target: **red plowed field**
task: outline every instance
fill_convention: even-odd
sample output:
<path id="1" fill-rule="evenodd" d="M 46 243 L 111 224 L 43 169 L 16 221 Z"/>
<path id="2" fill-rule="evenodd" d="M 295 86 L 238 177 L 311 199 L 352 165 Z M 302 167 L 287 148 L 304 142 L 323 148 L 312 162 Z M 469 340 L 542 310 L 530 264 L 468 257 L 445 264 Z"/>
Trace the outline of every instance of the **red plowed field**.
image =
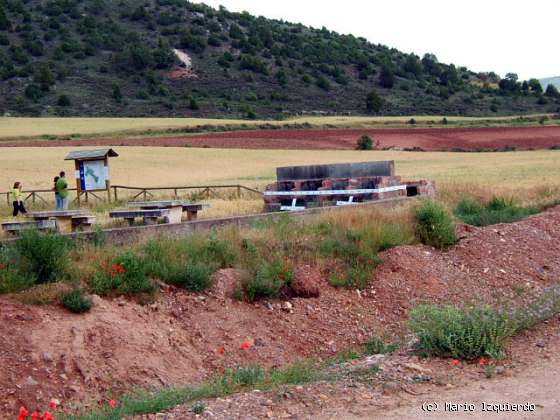
<path id="1" fill-rule="evenodd" d="M 411 149 L 416 147 L 426 151 L 449 151 L 455 149 L 461 149 L 467 151 L 475 151 L 483 149 L 500 149 L 513 147 L 519 150 L 544 149 L 560 145 L 560 126 L 542 127 L 500 128 L 445 128 L 373 129 L 318 129 L 237 131 L 233 132 L 202 134 L 192 136 L 176 137 L 128 138 L 109 138 L 55 141 L 51 140 L 37 141 L 3 142 L 1 146 L 80 146 L 103 145 L 126 146 L 184 146 L 222 148 L 272 149 L 354 149 L 358 138 L 365 133 L 380 143 L 381 148 Z"/>

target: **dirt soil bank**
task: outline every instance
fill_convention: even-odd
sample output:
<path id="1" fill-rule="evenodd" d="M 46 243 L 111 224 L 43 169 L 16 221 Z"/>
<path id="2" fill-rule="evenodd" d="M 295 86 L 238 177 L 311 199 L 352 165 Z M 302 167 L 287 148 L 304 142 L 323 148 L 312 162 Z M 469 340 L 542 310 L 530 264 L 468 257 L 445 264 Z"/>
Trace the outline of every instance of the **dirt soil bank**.
<path id="1" fill-rule="evenodd" d="M 192 404 L 186 404 L 165 412 L 152 415 L 134 416 L 134 420 L 172 420 L 201 418 L 216 419 L 320 419 L 486 419 L 537 419 L 544 420 L 560 418 L 560 397 L 556 390 L 560 371 L 560 318 L 556 318 L 527 333 L 513 339 L 509 346 L 507 359 L 491 363 L 496 367 L 493 378 L 487 378 L 483 367 L 475 363 L 452 366 L 449 360 L 433 359 L 419 359 L 408 351 L 386 356 L 374 356 L 345 365 L 350 371 L 357 372 L 374 364 L 379 367 L 379 372 L 369 378 L 351 374 L 339 381 L 286 387 L 270 392 L 255 391 L 218 399 L 204 401 L 207 411 L 201 416 L 195 416 L 191 411 Z M 490 411 L 484 411 L 483 402 L 494 407 L 498 404 L 533 404 L 534 411 Z M 445 402 L 453 404 L 474 404 L 473 411 L 445 411 Z M 427 412 L 425 403 L 438 404 L 437 411 Z"/>
<path id="2" fill-rule="evenodd" d="M 420 128 L 398 129 L 385 128 L 377 129 L 289 129 L 242 131 L 203 134 L 190 136 L 178 137 L 83 139 L 2 142 L 1 146 L 35 146 L 39 147 L 60 146 L 100 146 L 104 145 L 119 146 L 182 146 L 224 148 L 263 149 L 306 149 L 329 150 L 355 150 L 357 139 L 365 133 L 380 143 L 379 148 L 392 148 L 397 150 L 418 148 L 425 151 L 451 151 L 457 149 L 468 151 L 476 151 L 484 149 L 500 149 L 513 147 L 519 150 L 544 149 L 560 145 L 560 126 L 534 126 L 536 127 L 474 128 Z"/>
<path id="3" fill-rule="evenodd" d="M 361 293 L 330 288 L 325 278 L 312 270 L 306 272 L 320 287 L 320 297 L 291 299 L 290 305 L 278 301 L 249 304 L 232 300 L 224 294 L 236 279 L 234 270 L 220 272 L 214 290 L 200 296 L 171 288 L 163 288 L 155 305 L 142 306 L 124 299 L 110 300 L 95 298 L 91 313 L 83 315 L 72 315 L 60 307 L 22 305 L 10 297 L 0 296 L 0 412 L 14 413 L 20 405 L 44 408 L 51 398 L 58 398 L 66 408 L 72 403 L 105 401 L 108 395 L 115 396 L 133 386 L 166 386 L 198 382 L 227 366 L 257 363 L 266 367 L 279 366 L 310 356 L 328 356 L 363 342 L 372 334 L 380 335 L 385 329 L 399 330 L 411 307 L 420 302 L 463 302 L 468 299 L 492 302 L 509 298 L 520 300 L 558 281 L 560 273 L 560 206 L 518 223 L 481 228 L 462 229 L 460 243 L 445 253 L 423 246 L 398 247 L 382 253 L 383 263 L 371 272 L 376 278 L 371 287 Z M 241 348 L 244 341 L 250 342 L 249 350 Z"/>

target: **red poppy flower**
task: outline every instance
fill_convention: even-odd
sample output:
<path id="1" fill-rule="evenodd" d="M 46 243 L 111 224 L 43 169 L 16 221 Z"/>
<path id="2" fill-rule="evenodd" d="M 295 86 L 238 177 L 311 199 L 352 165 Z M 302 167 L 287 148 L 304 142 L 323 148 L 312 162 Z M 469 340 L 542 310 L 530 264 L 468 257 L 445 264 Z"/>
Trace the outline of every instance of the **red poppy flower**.
<path id="1" fill-rule="evenodd" d="M 459 360 L 455 359 L 454 358 L 451 362 L 452 365 L 454 366 L 458 366 L 462 363 Z"/>
<path id="2" fill-rule="evenodd" d="M 56 408 L 59 404 L 60 402 L 56 399 L 52 398 L 54 399 L 51 399 L 49 403 L 49 407 L 52 409 L 56 409 Z"/>
<path id="3" fill-rule="evenodd" d="M 18 420 L 25 420 L 27 417 L 29 413 L 27 409 L 23 406 L 21 406 L 19 412 Z"/>
<path id="4" fill-rule="evenodd" d="M 115 408 L 116 406 L 116 401 L 112 399 L 113 400 L 111 400 L 107 403 L 109 404 L 111 408 Z"/>
<path id="5" fill-rule="evenodd" d="M 224 346 L 219 346 L 221 347 L 218 347 L 217 351 L 219 354 L 223 354 L 225 353 L 225 349 Z"/>
<path id="6" fill-rule="evenodd" d="M 244 350 L 248 350 L 252 347 L 252 343 L 248 340 L 244 340 L 240 345 L 240 349 Z"/>
<path id="7" fill-rule="evenodd" d="M 35 411 L 36 412 L 33 412 L 31 416 L 31 420 L 41 420 L 42 417 L 41 417 L 39 412 Z"/>
<path id="8" fill-rule="evenodd" d="M 46 410 L 44 414 L 41 418 L 41 420 L 54 420 L 54 419 L 51 414 L 47 411 Z"/>
<path id="9" fill-rule="evenodd" d="M 482 366 L 484 366 L 488 364 L 488 359 L 484 357 L 481 357 L 479 361 L 479 365 Z"/>

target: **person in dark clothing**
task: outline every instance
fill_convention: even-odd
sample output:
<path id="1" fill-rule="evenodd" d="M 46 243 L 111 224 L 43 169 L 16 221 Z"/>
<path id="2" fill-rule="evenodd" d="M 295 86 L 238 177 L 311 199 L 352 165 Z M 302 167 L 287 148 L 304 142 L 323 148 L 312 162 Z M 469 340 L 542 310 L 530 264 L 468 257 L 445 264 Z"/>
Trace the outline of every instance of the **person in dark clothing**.
<path id="1" fill-rule="evenodd" d="M 27 212 L 24 206 L 22 198 L 22 184 L 19 182 L 15 182 L 13 188 L 12 192 L 13 204 L 13 216 L 16 217 L 19 213 L 26 214 Z"/>

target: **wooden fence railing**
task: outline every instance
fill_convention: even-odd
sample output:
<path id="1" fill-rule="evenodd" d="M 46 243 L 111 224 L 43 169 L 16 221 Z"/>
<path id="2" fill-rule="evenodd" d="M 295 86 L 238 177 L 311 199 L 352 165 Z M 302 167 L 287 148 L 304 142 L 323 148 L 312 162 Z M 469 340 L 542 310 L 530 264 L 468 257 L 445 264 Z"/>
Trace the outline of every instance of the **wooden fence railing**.
<path id="1" fill-rule="evenodd" d="M 236 184 L 230 185 L 217 185 L 162 187 L 139 187 L 119 185 L 111 185 L 111 194 L 115 202 L 119 200 L 119 195 L 123 198 L 119 192 L 126 191 L 132 192 L 133 196 L 125 198 L 132 201 L 140 197 L 145 201 L 151 198 L 156 191 L 173 192 L 172 196 L 176 199 L 181 191 L 199 191 L 201 195 L 208 198 L 215 191 L 227 189 L 233 190 L 237 197 L 240 197 L 243 191 L 262 196 L 262 192 L 252 188 Z M 54 194 L 53 190 L 45 189 L 31 190 L 23 191 L 24 202 L 50 204 L 54 202 Z M 0 196 L 5 196 L 3 202 L 10 206 L 12 205 L 12 201 L 11 192 L 0 192 Z M 68 190 L 75 192 L 77 188 L 72 188 Z M 100 199 L 96 194 L 95 198 Z"/>
<path id="2" fill-rule="evenodd" d="M 231 185 L 215 185 L 193 186 L 163 187 L 137 187 L 118 185 L 112 185 L 111 188 L 113 191 L 113 199 L 116 201 L 120 200 L 118 190 L 131 191 L 137 192 L 133 197 L 128 199 L 134 200 L 140 197 L 145 201 L 153 196 L 152 192 L 159 191 L 173 191 L 173 197 L 176 199 L 181 191 L 198 190 L 202 196 L 209 197 L 213 191 L 227 189 L 233 189 L 238 197 L 240 197 L 242 191 L 246 191 L 252 193 L 262 196 L 262 192 L 252 188 L 236 184 Z"/>

